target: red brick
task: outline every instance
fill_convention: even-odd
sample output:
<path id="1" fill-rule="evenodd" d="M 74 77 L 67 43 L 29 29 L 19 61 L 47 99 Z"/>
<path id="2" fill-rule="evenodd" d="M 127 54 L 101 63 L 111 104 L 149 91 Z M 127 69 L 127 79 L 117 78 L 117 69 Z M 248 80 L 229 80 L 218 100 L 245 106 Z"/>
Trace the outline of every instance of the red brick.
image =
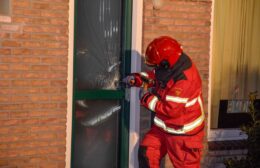
<path id="1" fill-rule="evenodd" d="M 18 112 L 11 112 L 10 114 L 10 118 L 25 118 L 29 116 L 28 111 L 20 111 Z M 17 129 L 22 128 L 20 129 L 25 129 L 25 128 L 18 127 Z M 27 131 L 29 129 L 27 128 L 26 128 Z M 16 99 L 15 97 L 14 99 Z M 12 98 L 13 100 L 13 97 Z"/>
<path id="2" fill-rule="evenodd" d="M 19 120 L 15 119 L 11 119 L 7 120 L 1 120 L 1 126 L 14 126 L 18 124 L 19 122 Z M 2 107 L 2 109 L 3 109 L 3 108 Z M 8 109 L 9 109 L 9 108 L 8 107 Z"/>
<path id="3" fill-rule="evenodd" d="M 54 57 L 43 57 L 42 59 L 42 63 L 55 64 L 59 64 L 61 59 L 62 58 Z"/>
<path id="4" fill-rule="evenodd" d="M 39 124 L 49 124 L 47 125 L 54 124 L 61 124 L 61 123 L 65 124 L 66 123 L 66 119 L 62 118 L 58 118 L 54 117 L 56 118 L 43 118 L 39 120 Z"/>
<path id="5" fill-rule="evenodd" d="M 46 3 L 42 2 L 33 2 L 32 4 L 32 8 L 35 9 L 50 9 L 50 6 L 55 6 L 55 5 L 48 3 L 44 2 Z"/>
<path id="6" fill-rule="evenodd" d="M 8 161 L 4 160 L 1 160 L 0 158 L 0 166 L 8 166 Z"/>
<path id="7" fill-rule="evenodd" d="M 68 11 L 69 7 L 68 4 L 60 3 L 61 4 L 52 5 L 51 8 L 53 10 L 60 11 L 64 11 L 64 12 Z"/>
<path id="8" fill-rule="evenodd" d="M 49 96 L 47 95 L 32 95 L 30 98 L 31 101 L 34 102 L 44 102 L 49 100 Z"/>
<path id="9" fill-rule="evenodd" d="M 12 64 L 10 69 L 15 71 L 19 71 L 30 70 L 30 65 L 22 64 Z"/>
<path id="10" fill-rule="evenodd" d="M 54 49 L 56 49 L 67 48 L 68 46 L 67 42 L 44 42 L 43 45 L 45 48 Z"/>
<path id="11" fill-rule="evenodd" d="M 40 34 L 31 34 L 31 38 L 37 40 L 53 40 L 53 38 L 54 40 L 53 35 L 47 34 L 42 34 L 38 33 Z"/>
<path id="12" fill-rule="evenodd" d="M 27 95 L 23 96 L 18 96 L 15 95 L 11 96 L 10 100 L 13 102 L 25 102 L 30 100 L 28 96 Z"/>
<path id="13" fill-rule="evenodd" d="M 25 41 L 22 43 L 22 47 L 24 47 L 28 48 L 26 47 L 31 48 L 41 48 L 42 47 L 42 43 L 38 41 L 37 42 L 35 41 Z"/>
<path id="14" fill-rule="evenodd" d="M 45 87 L 50 85 L 50 81 L 48 80 L 35 80 L 31 82 L 32 86 L 44 86 Z"/>
<path id="15" fill-rule="evenodd" d="M 23 9 L 17 9 L 13 10 L 13 15 L 15 16 L 20 15 L 18 16 L 31 17 L 40 17 L 41 15 L 41 11 L 39 10 Z"/>
<path id="16" fill-rule="evenodd" d="M 0 62 L 3 63 L 16 63 L 21 62 L 21 58 L 17 57 L 0 57 Z"/>
<path id="17" fill-rule="evenodd" d="M 21 30 L 21 26 L 20 25 L 8 24 L 2 24 L 4 25 L 0 25 L 0 31 L 4 31 L 15 32 L 20 32 Z"/>
<path id="18" fill-rule="evenodd" d="M 3 73 L 0 73 L 0 79 L 18 79 L 22 77 L 23 76 L 19 73 L 15 72 L 7 72 Z M 0 66 L 1 68 L 1 64 Z"/>
<path id="19" fill-rule="evenodd" d="M 50 17 L 57 18 L 64 17 L 68 17 L 68 12 L 64 12 L 66 11 L 62 12 L 58 11 L 59 12 L 53 11 L 42 11 L 41 14 L 42 17 L 48 17 L 46 18 Z"/>
<path id="20" fill-rule="evenodd" d="M 64 161 L 65 155 L 66 154 L 59 154 L 61 155 L 56 154 L 54 155 L 50 155 L 47 157 L 51 160 L 53 160 Z M 63 167 L 65 167 L 64 165 Z"/>
<path id="21" fill-rule="evenodd" d="M 55 80 L 51 81 L 51 86 L 66 86 L 67 82 L 67 80 Z"/>
<path id="22" fill-rule="evenodd" d="M 68 51 L 66 50 L 55 49 L 51 50 L 48 50 L 46 55 L 53 56 L 64 56 L 68 54 Z"/>
<path id="23" fill-rule="evenodd" d="M 41 58 L 37 57 L 24 57 L 22 60 L 22 62 L 27 63 L 40 63 L 41 62 Z"/>
<path id="24" fill-rule="evenodd" d="M 39 168 L 58 168 L 58 163 L 54 162 L 47 162 L 43 163 L 40 165 L 39 164 Z"/>
<path id="25" fill-rule="evenodd" d="M 25 26 L 23 27 L 23 31 L 29 33 L 51 33 L 62 34 L 67 33 L 67 29 L 63 27 L 58 27 L 43 25 L 45 26 Z"/>
<path id="26" fill-rule="evenodd" d="M 32 65 L 31 68 L 31 70 L 36 71 L 46 71 L 50 70 L 50 66 L 48 65 Z"/>
<path id="27" fill-rule="evenodd" d="M 56 25 L 59 26 L 57 25 L 63 26 L 61 25 L 65 26 L 68 25 L 68 21 L 67 20 L 63 20 L 59 18 L 54 18 L 50 20 L 50 22 L 52 25 Z"/>
<path id="28" fill-rule="evenodd" d="M 4 49 L 0 48 L 0 55 L 10 55 L 11 53 L 11 49 Z"/>
<path id="29" fill-rule="evenodd" d="M 0 101 L 1 103 L 5 102 L 9 102 L 10 101 L 10 97 L 6 96 L 4 96 L 0 95 Z"/>
<path id="30" fill-rule="evenodd" d="M 53 65 L 52 67 L 51 65 L 51 70 L 56 71 L 63 71 L 67 72 L 67 66 L 65 65 Z"/>
<path id="31" fill-rule="evenodd" d="M 30 49 L 26 49 L 22 48 L 24 49 L 12 49 L 12 54 L 15 55 L 31 55 L 31 50 Z"/>
<path id="32" fill-rule="evenodd" d="M 12 86 L 17 87 L 17 86 L 21 86 L 26 87 L 31 86 L 31 82 L 27 80 L 13 80 L 12 82 Z"/>
<path id="33" fill-rule="evenodd" d="M 7 64 L 0 64 L 0 71 L 4 71 L 9 70 L 9 65 Z"/>
<path id="34" fill-rule="evenodd" d="M 0 87 L 6 87 L 11 85 L 11 83 L 12 82 L 8 81 L 1 80 L 0 85 Z"/>
<path id="35" fill-rule="evenodd" d="M 39 88 L 29 88 L 25 89 L 19 88 L 11 88 L 13 89 L 7 88 L 3 88 L 1 89 L 0 90 L 0 94 L 29 94 L 38 93 L 42 90 Z"/>
<path id="36" fill-rule="evenodd" d="M 34 157 L 30 157 L 29 162 L 30 163 L 43 163 L 48 161 L 48 156 L 37 156 L 39 157 L 36 156 Z"/>
<path id="37" fill-rule="evenodd" d="M 59 106 L 61 109 L 66 109 L 67 107 L 67 103 L 60 103 Z"/>
<path id="38" fill-rule="evenodd" d="M 35 125 L 39 123 L 39 119 L 34 119 L 30 118 L 28 119 L 21 119 L 19 120 L 19 124 L 24 125 L 22 126 L 31 125 Z"/>
<path id="39" fill-rule="evenodd" d="M 65 95 L 56 95 L 58 96 L 53 95 L 51 98 L 52 101 L 66 101 L 67 100 L 67 96 Z"/>
<path id="40" fill-rule="evenodd" d="M 25 16 L 13 16 L 12 19 L 13 23 L 29 23 L 31 20 L 32 19 Z"/>
<path id="41" fill-rule="evenodd" d="M 6 40 L 2 42 L 2 46 L 5 47 L 20 47 L 21 45 L 21 43 L 16 41 Z"/>
<path id="42" fill-rule="evenodd" d="M 64 112 L 62 111 L 48 110 L 50 111 L 31 111 L 30 114 L 31 117 L 35 117 L 50 116 L 60 116 L 64 115 Z"/>
<path id="43" fill-rule="evenodd" d="M 32 24 L 39 25 L 53 25 L 51 22 L 51 20 L 54 18 L 32 18 L 31 21 Z M 30 29 L 26 30 L 29 31 L 29 30 Z"/>
<path id="44" fill-rule="evenodd" d="M 3 39 L 9 39 L 10 37 L 10 33 L 2 32 L 0 30 L 0 38 Z"/>
<path id="45" fill-rule="evenodd" d="M 47 93 L 45 94 L 49 93 L 47 94 L 59 93 L 59 87 L 52 87 L 50 88 L 40 88 L 42 89 L 38 92 L 43 93 Z"/>
<path id="46" fill-rule="evenodd" d="M 30 3 L 31 5 L 30 0 L 13 0 L 12 4 L 14 4 L 12 6 L 16 8 L 30 8 Z"/>
<path id="47" fill-rule="evenodd" d="M 5 119 L 9 118 L 9 112 L 5 112 L 1 111 L 0 114 L 0 119 Z"/>
<path id="48" fill-rule="evenodd" d="M 30 39 L 31 35 L 30 34 L 22 33 L 13 33 L 12 36 L 13 39 Z"/>

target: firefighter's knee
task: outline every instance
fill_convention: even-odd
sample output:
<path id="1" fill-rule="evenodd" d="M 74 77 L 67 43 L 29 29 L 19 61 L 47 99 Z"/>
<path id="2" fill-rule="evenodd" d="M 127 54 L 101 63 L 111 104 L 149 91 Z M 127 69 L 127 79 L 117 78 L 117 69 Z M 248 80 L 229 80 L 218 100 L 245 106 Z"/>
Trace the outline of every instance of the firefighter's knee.
<path id="1" fill-rule="evenodd" d="M 140 168 L 147 168 L 151 167 L 149 165 L 149 161 L 146 153 L 147 149 L 147 147 L 145 146 L 140 146 L 138 152 L 139 167 Z"/>

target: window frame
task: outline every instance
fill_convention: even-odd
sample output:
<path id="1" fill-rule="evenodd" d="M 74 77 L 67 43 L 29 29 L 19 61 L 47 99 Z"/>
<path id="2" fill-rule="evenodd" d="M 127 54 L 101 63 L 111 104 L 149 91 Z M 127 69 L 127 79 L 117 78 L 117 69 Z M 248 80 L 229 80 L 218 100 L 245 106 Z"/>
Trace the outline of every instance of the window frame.
<path id="1" fill-rule="evenodd" d="M 8 7 L 5 7 L 7 8 L 9 9 L 5 9 L 5 8 L 4 6 L 3 10 L 4 8 L 4 12 L 2 13 L 0 13 L 0 16 L 10 16 L 11 14 L 11 0 L 6 0 L 2 1 L 3 4 L 8 3 L 8 6 L 7 4 Z M 2 4 L 1 3 L 1 5 L 2 5 Z"/>
<path id="2" fill-rule="evenodd" d="M 211 105 L 212 87 L 211 89 L 212 81 L 212 70 L 213 72 L 212 64 L 213 64 L 212 60 L 213 50 L 212 52 L 213 44 L 213 35 L 214 23 L 214 19 L 215 11 L 214 13 L 215 8 L 214 3 L 215 5 L 215 0 L 212 0 L 211 21 L 212 25 L 211 23 L 210 43 L 210 51 L 209 70 L 209 81 L 208 100 L 208 107 L 207 130 L 207 140 L 210 141 L 217 141 L 236 140 L 245 140 L 247 139 L 247 135 L 240 132 L 243 132 L 239 129 L 241 128 L 235 128 L 217 129 L 219 128 L 213 129 L 211 127 Z"/>

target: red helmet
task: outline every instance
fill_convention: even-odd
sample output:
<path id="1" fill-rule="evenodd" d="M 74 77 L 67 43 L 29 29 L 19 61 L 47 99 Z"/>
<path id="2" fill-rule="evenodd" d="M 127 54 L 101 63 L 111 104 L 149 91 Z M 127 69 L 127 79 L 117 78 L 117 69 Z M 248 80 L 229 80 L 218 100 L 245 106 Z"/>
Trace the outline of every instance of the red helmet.
<path id="1" fill-rule="evenodd" d="M 161 37 L 154 39 L 148 46 L 146 50 L 145 59 L 145 63 L 148 65 L 155 65 L 159 66 L 163 64 L 167 64 L 169 66 L 167 67 L 172 67 L 177 61 L 182 53 L 182 48 L 180 44 L 174 39 L 170 37 L 166 36 L 161 36 Z"/>

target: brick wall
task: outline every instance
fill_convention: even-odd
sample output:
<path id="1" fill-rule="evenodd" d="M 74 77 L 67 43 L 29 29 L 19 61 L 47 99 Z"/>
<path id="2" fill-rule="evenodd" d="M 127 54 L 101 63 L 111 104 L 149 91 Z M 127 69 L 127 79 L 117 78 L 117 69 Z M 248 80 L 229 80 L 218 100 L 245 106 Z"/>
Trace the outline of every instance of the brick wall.
<path id="1" fill-rule="evenodd" d="M 162 4 L 161 8 L 157 9 L 153 8 L 152 0 L 144 0 L 143 33 L 143 54 L 145 51 L 146 47 L 150 41 L 159 36 L 164 35 L 169 35 L 177 39 L 183 46 L 184 50 L 194 61 L 198 68 L 203 81 L 203 95 L 205 104 L 204 105 L 204 109 L 207 110 L 208 100 L 209 69 L 210 26 L 211 24 L 211 10 L 212 0 L 161 0 Z M 165 160 L 165 167 L 171 167 L 169 160 Z M 206 146 L 206 139 L 205 144 Z"/>
<path id="2" fill-rule="evenodd" d="M 10 16 L 4 16 L 0 15 L 0 167 L 39 168 L 65 168 L 65 152 L 67 91 L 66 84 L 67 86 L 68 24 L 68 0 L 11 0 L 11 12 Z"/>

